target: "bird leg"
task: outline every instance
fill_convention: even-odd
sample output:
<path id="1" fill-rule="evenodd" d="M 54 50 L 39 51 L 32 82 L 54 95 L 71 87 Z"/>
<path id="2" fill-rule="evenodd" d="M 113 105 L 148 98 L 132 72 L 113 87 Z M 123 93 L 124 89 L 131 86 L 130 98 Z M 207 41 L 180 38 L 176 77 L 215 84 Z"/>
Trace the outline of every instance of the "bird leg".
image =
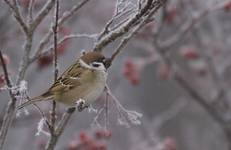
<path id="1" fill-rule="evenodd" d="M 84 109 L 89 108 L 89 104 L 88 103 L 87 104 L 85 100 L 81 99 L 80 98 L 77 102 L 76 100 L 76 107 L 80 113 L 81 112 L 84 110 Z"/>

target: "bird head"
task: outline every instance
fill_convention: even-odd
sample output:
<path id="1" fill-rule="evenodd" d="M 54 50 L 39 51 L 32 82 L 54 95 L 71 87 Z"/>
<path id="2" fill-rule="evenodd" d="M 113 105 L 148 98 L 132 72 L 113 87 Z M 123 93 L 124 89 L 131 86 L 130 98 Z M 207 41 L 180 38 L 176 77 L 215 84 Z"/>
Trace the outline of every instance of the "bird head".
<path id="1" fill-rule="evenodd" d="M 108 69 L 110 67 L 111 63 L 110 58 L 106 58 L 101 52 L 92 51 L 90 52 L 85 53 L 79 58 L 88 65 L 91 66 L 91 67 L 96 69 L 99 68 L 99 69 L 102 68 Z"/>

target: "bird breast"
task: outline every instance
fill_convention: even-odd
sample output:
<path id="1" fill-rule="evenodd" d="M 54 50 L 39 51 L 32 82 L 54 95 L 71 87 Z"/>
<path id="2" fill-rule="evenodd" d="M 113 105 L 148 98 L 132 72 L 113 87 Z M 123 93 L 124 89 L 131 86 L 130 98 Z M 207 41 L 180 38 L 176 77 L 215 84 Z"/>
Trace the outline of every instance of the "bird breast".
<path id="1" fill-rule="evenodd" d="M 88 94 L 87 94 L 82 98 L 85 100 L 90 104 L 100 97 L 100 96 L 104 90 L 106 84 L 107 74 L 106 72 L 102 71 L 95 71 L 96 75 L 96 78 L 92 85 L 90 87 L 88 91 L 89 91 Z"/>
<path id="2" fill-rule="evenodd" d="M 76 104 L 76 100 L 77 101 L 80 99 L 82 99 L 86 101 L 86 103 L 90 104 L 97 100 L 104 90 L 106 83 L 107 76 L 107 72 L 103 71 L 95 70 L 91 73 L 93 73 L 94 79 L 88 82 L 83 83 L 82 85 L 75 88 L 71 90 L 67 93 L 63 94 L 60 98 L 60 102 L 62 102 L 67 105 L 72 106 Z"/>

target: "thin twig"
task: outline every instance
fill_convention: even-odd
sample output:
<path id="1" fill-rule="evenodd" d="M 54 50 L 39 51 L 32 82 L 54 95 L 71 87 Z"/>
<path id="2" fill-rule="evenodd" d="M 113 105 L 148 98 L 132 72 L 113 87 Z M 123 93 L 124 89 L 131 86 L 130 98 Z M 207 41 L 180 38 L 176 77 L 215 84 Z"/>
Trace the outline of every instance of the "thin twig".
<path id="1" fill-rule="evenodd" d="M 9 77 L 6 65 L 4 61 L 3 55 L 1 49 L 0 52 L 0 58 L 2 66 L 4 73 L 5 80 L 8 88 L 9 94 L 11 98 L 11 99 L 8 103 L 7 110 L 6 108 L 6 113 L 5 113 L 3 118 L 3 122 L 1 126 L 0 135 L 0 150 L 2 150 L 6 139 L 6 136 L 8 132 L 9 126 L 11 126 L 13 119 L 15 115 L 15 110 L 16 98 L 12 90 L 12 84 L 9 78 Z"/>
<path id="2" fill-rule="evenodd" d="M 34 1 L 36 0 L 30 0 L 28 10 L 28 22 L 30 25 L 33 21 L 33 13 Z"/>
<path id="3" fill-rule="evenodd" d="M 112 32 L 108 35 L 103 38 L 97 43 L 96 44 L 93 50 L 94 51 L 102 51 L 103 48 L 113 41 L 117 39 L 117 38 L 122 36 L 132 29 L 132 28 L 143 20 L 142 17 L 150 16 L 148 18 L 148 19 L 167 1 L 165 0 L 148 0 L 146 4 L 133 18 L 129 19 L 129 20 L 126 24 L 122 26 L 118 29 Z"/>
<path id="4" fill-rule="evenodd" d="M 105 114 L 104 112 L 105 116 L 105 130 L 108 130 L 109 124 L 109 95 L 106 91 L 105 105 L 104 103 Z"/>
<path id="5" fill-rule="evenodd" d="M 59 11 L 59 0 L 56 0 L 55 19 L 55 25 L 53 26 L 54 40 L 54 82 L 57 80 L 58 76 L 58 69 L 57 54 L 57 44 L 58 46 L 57 42 L 58 36 L 57 38 L 58 34 L 57 36 L 58 27 Z"/>
<path id="6" fill-rule="evenodd" d="M 211 7 L 208 7 L 197 15 L 192 18 L 192 19 L 181 26 L 178 32 L 175 32 L 177 33 L 166 40 L 161 40 L 165 42 L 157 42 L 159 43 L 158 45 L 164 49 L 169 49 L 183 40 L 185 35 L 201 20 L 209 14 L 214 11 L 221 9 L 223 9 L 225 5 L 227 5 L 230 1 L 228 0 L 218 4 Z"/>
<path id="7" fill-rule="evenodd" d="M 76 14 L 80 8 L 81 8 L 89 1 L 91 0 L 85 0 L 81 2 L 77 5 L 73 6 L 71 10 L 69 11 L 64 12 L 62 16 L 60 18 L 58 22 L 58 24 L 59 26 L 63 24 L 66 21 Z M 40 55 L 41 52 L 44 48 L 47 43 L 49 43 L 50 38 L 51 38 L 53 33 L 52 28 L 50 28 L 46 35 L 42 38 L 39 44 L 38 48 L 36 48 L 35 53 L 34 57 L 33 55 L 31 59 L 32 60 L 33 60 Z"/>
<path id="8" fill-rule="evenodd" d="M 62 38 L 58 41 L 57 46 L 58 46 L 71 39 L 78 38 L 83 38 L 92 39 L 94 42 L 96 35 L 97 34 L 88 35 L 90 34 L 70 34 L 72 35 L 67 35 Z M 30 59 L 30 64 L 37 60 L 38 58 L 51 52 L 55 49 L 54 48 L 53 46 L 50 46 L 42 52 L 37 55 L 34 55 L 36 56 Z"/>
<path id="9" fill-rule="evenodd" d="M 49 0 L 44 6 L 42 9 L 35 18 L 33 22 L 30 23 L 28 29 L 26 33 L 26 40 L 24 48 L 24 53 L 19 70 L 18 77 L 16 83 L 17 86 L 24 77 L 27 69 L 30 64 L 30 54 L 32 46 L 33 39 L 33 35 L 36 28 L 47 15 L 50 11 L 52 8 L 54 4 L 54 0 Z M 18 10 L 17 8 L 16 11 Z"/>
<path id="10" fill-rule="evenodd" d="M 20 25 L 20 26 L 26 35 L 28 32 L 28 27 L 22 17 L 20 13 L 16 2 L 14 1 L 13 5 L 9 0 L 4 0 L 5 2 L 10 8 L 15 18 Z"/>
<path id="11" fill-rule="evenodd" d="M 59 138 L 63 132 L 67 124 L 70 119 L 71 115 L 74 113 L 76 108 L 74 107 L 70 108 L 68 108 L 68 110 L 63 114 L 62 118 L 59 123 L 55 129 L 55 135 L 54 133 L 53 138 L 50 139 L 47 144 L 45 150 L 54 150 L 55 147 L 57 143 Z"/>
<path id="12" fill-rule="evenodd" d="M 59 0 L 56 0 L 55 15 L 55 19 L 53 28 L 54 42 L 54 49 L 53 47 L 54 51 L 53 55 L 54 57 L 54 81 L 55 83 L 58 77 L 58 71 L 57 54 L 57 35 L 58 37 L 57 33 L 58 27 L 59 11 Z M 55 129 L 56 113 L 56 103 L 54 99 L 52 102 L 51 119 L 51 128 L 50 133 L 51 131 L 51 137 L 49 138 L 53 138 Z"/>
<path id="13" fill-rule="evenodd" d="M 55 3 L 55 0 L 48 0 L 47 2 L 41 10 L 37 15 L 34 20 L 30 27 L 32 29 L 30 30 L 35 30 L 37 27 L 47 15 L 53 7 Z"/>
<path id="14" fill-rule="evenodd" d="M 11 81 L 10 81 L 7 69 L 3 56 L 1 49 L 0 52 L 0 58 L 3 70 L 6 83 L 9 89 L 10 88 L 12 87 Z"/>
<path id="15" fill-rule="evenodd" d="M 172 61 L 167 52 L 168 52 L 173 48 L 170 48 L 174 45 L 179 43 L 183 39 L 184 35 L 190 31 L 194 26 L 197 23 L 204 17 L 210 13 L 210 12 L 218 9 L 223 8 L 222 5 L 218 4 L 218 5 L 211 7 L 208 8 L 203 11 L 197 16 L 192 19 L 191 22 L 184 24 L 181 29 L 177 34 L 170 38 L 170 40 L 163 42 L 166 44 L 160 44 L 157 40 L 155 36 L 153 38 L 153 43 L 162 58 L 166 64 L 172 68 L 175 72 L 175 74 L 173 74 L 173 77 L 179 86 L 182 87 L 189 96 L 203 107 L 214 120 L 219 124 L 222 129 L 230 143 L 231 135 L 231 131 L 229 125 L 227 125 L 227 121 L 224 117 L 219 111 L 217 107 L 214 107 L 210 102 L 209 104 L 209 100 L 202 95 L 198 93 L 198 92 L 195 88 L 183 75 L 183 71 Z M 224 2 L 223 5 L 225 4 Z"/>
<path id="16" fill-rule="evenodd" d="M 112 55 L 110 59 L 111 59 L 111 63 L 115 58 L 121 51 L 131 38 L 144 26 L 156 11 L 158 10 L 160 6 L 155 8 L 151 11 L 150 10 L 150 14 L 145 17 L 133 30 L 130 34 L 129 32 L 129 35 L 123 38 L 120 44 Z"/>
<path id="17" fill-rule="evenodd" d="M 115 13 L 112 18 L 108 21 L 103 29 L 103 30 L 99 35 L 97 41 L 101 40 L 103 36 L 104 36 L 110 32 L 110 28 L 109 30 L 110 27 L 116 19 L 119 19 L 121 17 L 126 15 L 126 14 L 134 11 L 133 8 L 131 8 L 125 11 L 119 12 L 121 13 L 115 12 Z M 125 17 L 128 18 L 129 18 L 129 16 Z"/>
<path id="18" fill-rule="evenodd" d="M 24 52 L 22 60 L 20 66 L 18 76 L 16 82 L 17 87 L 23 79 L 25 75 L 27 69 L 29 65 L 29 60 L 30 52 L 32 47 L 33 35 L 35 29 L 38 25 L 48 13 L 49 12 L 48 10 L 50 9 L 42 9 L 41 13 L 37 17 L 35 21 L 31 24 L 29 24 L 29 27 L 27 26 L 20 13 L 17 1 L 15 0 L 13 0 L 13 3 L 7 0 L 5 0 L 5 1 L 11 9 L 12 13 L 13 13 L 15 18 L 24 32 L 26 37 L 26 39 L 24 47 Z M 8 130 L 15 116 L 15 112 L 16 98 L 13 93 L 12 89 L 9 88 L 9 92 L 11 96 L 11 100 L 9 101 L 8 106 L 6 110 L 1 128 L 0 137 L 0 150 L 2 149 L 5 141 Z M 51 7 L 47 5 L 43 8 L 49 8 Z"/>

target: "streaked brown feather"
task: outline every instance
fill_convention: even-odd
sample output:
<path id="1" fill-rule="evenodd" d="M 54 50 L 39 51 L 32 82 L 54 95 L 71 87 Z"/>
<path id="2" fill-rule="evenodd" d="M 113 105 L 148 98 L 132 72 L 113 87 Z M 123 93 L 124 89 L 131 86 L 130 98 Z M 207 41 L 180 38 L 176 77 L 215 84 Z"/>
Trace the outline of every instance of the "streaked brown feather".
<path id="1" fill-rule="evenodd" d="M 50 87 L 48 91 L 40 96 L 34 98 L 29 101 L 25 102 L 17 108 L 20 109 L 26 106 L 34 103 L 40 101 L 52 99 L 62 102 L 65 104 L 69 104 L 68 99 L 69 98 L 73 98 L 73 95 L 76 95 L 76 92 L 79 93 L 78 97 L 84 97 L 89 91 L 88 87 L 89 88 L 91 88 L 91 85 L 95 85 L 95 75 L 94 71 L 89 68 L 82 66 L 80 62 L 80 59 L 84 62 L 89 65 L 93 62 L 97 61 L 99 62 L 106 58 L 100 53 L 98 52 L 90 52 L 82 56 L 61 75 L 54 84 Z M 72 91 L 70 95 L 69 97 L 68 91 Z M 72 99 L 70 99 L 70 104 L 72 104 Z M 60 101 L 62 100 L 66 100 L 68 102 Z"/>

